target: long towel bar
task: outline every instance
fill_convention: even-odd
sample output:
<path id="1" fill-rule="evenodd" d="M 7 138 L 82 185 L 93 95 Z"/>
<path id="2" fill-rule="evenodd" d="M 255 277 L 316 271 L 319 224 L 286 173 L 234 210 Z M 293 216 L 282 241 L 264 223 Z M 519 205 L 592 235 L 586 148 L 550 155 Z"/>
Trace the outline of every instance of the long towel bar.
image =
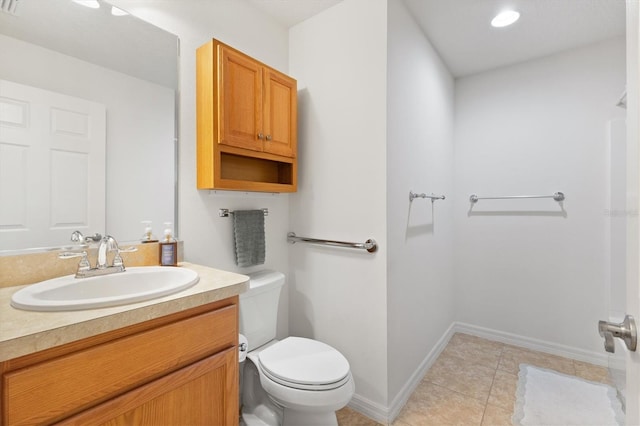
<path id="1" fill-rule="evenodd" d="M 287 241 L 290 243 L 302 242 L 322 245 L 326 245 L 339 247 L 359 249 L 367 250 L 370 254 L 377 251 L 377 242 L 373 239 L 369 239 L 364 243 L 360 243 L 346 242 L 322 239 L 318 239 L 305 237 L 298 237 L 294 232 L 289 232 L 287 235 Z"/>
<path id="2" fill-rule="evenodd" d="M 428 195 L 424 193 L 417 194 L 419 193 L 414 193 L 410 190 L 409 198 L 410 202 L 417 198 L 427 198 L 431 199 L 432 202 L 436 200 L 445 200 L 445 196 L 443 195 L 438 196 L 433 194 L 429 195 Z"/>
<path id="3" fill-rule="evenodd" d="M 565 199 L 565 194 L 561 192 L 557 192 L 552 195 L 530 195 L 508 196 L 482 197 L 475 195 L 476 194 L 471 195 L 469 199 L 471 203 L 475 203 L 479 200 L 484 199 L 513 199 L 536 198 L 553 198 L 554 200 L 559 202 Z"/>

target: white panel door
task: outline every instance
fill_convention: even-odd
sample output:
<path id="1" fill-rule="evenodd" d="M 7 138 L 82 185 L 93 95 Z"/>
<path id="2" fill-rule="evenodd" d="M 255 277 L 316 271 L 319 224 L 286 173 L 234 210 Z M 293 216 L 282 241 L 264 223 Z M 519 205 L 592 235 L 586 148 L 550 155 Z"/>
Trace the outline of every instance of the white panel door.
<path id="1" fill-rule="evenodd" d="M 105 187 L 106 109 L 103 105 L 57 93 L 0 79 L 0 250 L 66 245 L 73 230 L 79 230 L 86 234 L 105 231 Z"/>
<path id="2" fill-rule="evenodd" d="M 640 319 L 640 223 L 638 216 L 638 212 L 640 208 L 640 73 L 640 6 L 637 1 L 627 0 L 627 56 L 627 139 L 628 159 L 627 166 L 629 206 L 629 212 L 627 224 L 627 251 L 628 267 L 626 295 L 626 313 L 635 317 L 636 325 Z M 626 425 L 640 425 L 640 352 L 637 350 L 633 352 L 626 350 Z"/>

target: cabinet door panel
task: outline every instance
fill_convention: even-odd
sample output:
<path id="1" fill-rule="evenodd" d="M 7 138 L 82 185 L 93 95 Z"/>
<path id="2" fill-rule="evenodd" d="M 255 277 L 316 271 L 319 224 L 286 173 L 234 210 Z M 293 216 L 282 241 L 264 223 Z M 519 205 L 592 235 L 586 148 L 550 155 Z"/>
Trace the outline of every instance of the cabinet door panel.
<path id="1" fill-rule="evenodd" d="M 222 107 L 218 109 L 221 116 L 220 140 L 221 144 L 239 147 L 258 151 L 262 151 L 263 140 L 258 138 L 258 133 L 263 133 L 262 122 L 262 70 L 259 64 L 228 48 L 222 47 L 222 79 L 223 83 L 221 87 L 220 100 Z"/>
<path id="2" fill-rule="evenodd" d="M 296 157 L 297 135 L 297 86 L 296 81 L 282 74 L 270 69 L 265 69 L 265 102 L 264 106 L 265 128 L 266 139 L 264 147 L 265 152 L 290 157 Z"/>
<path id="3" fill-rule="evenodd" d="M 63 421 L 58 425 L 84 425 L 89 424 L 109 426 L 184 425 L 238 425 L 238 378 L 237 347 L 234 347 L 184 368 L 164 377 Z"/>

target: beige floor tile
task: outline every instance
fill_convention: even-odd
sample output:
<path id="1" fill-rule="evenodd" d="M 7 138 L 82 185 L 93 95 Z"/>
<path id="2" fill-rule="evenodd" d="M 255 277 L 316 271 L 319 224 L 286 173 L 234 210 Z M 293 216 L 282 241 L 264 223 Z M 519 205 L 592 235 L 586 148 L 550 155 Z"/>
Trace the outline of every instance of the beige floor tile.
<path id="1" fill-rule="evenodd" d="M 486 406 L 481 426 L 510 426 L 513 424 L 512 421 L 513 409 L 509 410 L 498 407 L 489 404 Z"/>
<path id="2" fill-rule="evenodd" d="M 484 403 L 476 399 L 468 397 L 434 384 L 422 381 L 401 412 L 397 420 L 398 424 L 405 423 L 412 426 L 425 426 L 430 425 L 447 426 L 451 425 L 470 426 L 481 424 L 484 407 Z"/>
<path id="3" fill-rule="evenodd" d="M 467 363 L 464 359 L 451 355 L 442 353 L 426 374 L 423 380 L 446 388 L 464 395 L 478 399 L 485 403 L 488 398 L 496 369 L 477 364 Z"/>
<path id="4" fill-rule="evenodd" d="M 575 369 L 573 360 L 557 356 L 512 346 L 506 345 L 503 350 L 498 369 L 514 374 L 518 374 L 520 364 L 522 363 L 544 368 L 551 369 L 566 374 L 575 375 Z"/>
<path id="5" fill-rule="evenodd" d="M 605 367 L 599 366 L 584 362 L 578 361 L 574 361 L 574 364 L 576 372 L 576 376 L 587 380 L 607 384 L 613 384 L 609 376 L 609 370 Z"/>
<path id="6" fill-rule="evenodd" d="M 487 403 L 507 410 L 512 410 L 516 399 L 516 392 L 518 380 L 518 376 L 501 370 L 498 370 L 495 375 Z"/>
<path id="7" fill-rule="evenodd" d="M 490 341 L 466 334 L 456 333 L 428 372 L 392 426 L 424 426 L 469 425 L 496 426 L 511 425 L 518 379 L 519 365 L 523 363 L 554 370 L 593 381 L 609 383 L 608 372 L 605 368 L 556 356 Z M 357 423 L 357 419 L 351 423 L 338 420 L 340 425 L 375 425 L 376 423 Z"/>
<path id="8" fill-rule="evenodd" d="M 459 333 L 455 333 L 452 337 L 443 352 L 443 354 L 454 355 L 465 360 L 467 362 L 475 363 L 491 367 L 495 369 L 498 365 L 504 344 L 491 341 L 467 334 Z"/>
<path id="9" fill-rule="evenodd" d="M 337 411 L 336 414 L 339 426 L 377 426 L 381 425 L 381 424 L 371 419 L 348 407 L 346 407 Z"/>

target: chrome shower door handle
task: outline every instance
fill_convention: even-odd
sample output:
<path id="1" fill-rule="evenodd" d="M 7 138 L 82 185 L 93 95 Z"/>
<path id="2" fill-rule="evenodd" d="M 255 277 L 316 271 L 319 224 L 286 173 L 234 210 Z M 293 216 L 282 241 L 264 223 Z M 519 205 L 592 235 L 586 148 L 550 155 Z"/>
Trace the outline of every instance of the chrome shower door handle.
<path id="1" fill-rule="evenodd" d="M 600 336 L 605 337 L 605 350 L 611 353 L 615 353 L 615 347 L 613 337 L 619 338 L 623 340 L 630 351 L 636 351 L 637 345 L 637 330 L 634 318 L 630 315 L 626 315 L 624 321 L 621 323 L 613 323 L 605 321 L 599 321 L 598 328 Z"/>

